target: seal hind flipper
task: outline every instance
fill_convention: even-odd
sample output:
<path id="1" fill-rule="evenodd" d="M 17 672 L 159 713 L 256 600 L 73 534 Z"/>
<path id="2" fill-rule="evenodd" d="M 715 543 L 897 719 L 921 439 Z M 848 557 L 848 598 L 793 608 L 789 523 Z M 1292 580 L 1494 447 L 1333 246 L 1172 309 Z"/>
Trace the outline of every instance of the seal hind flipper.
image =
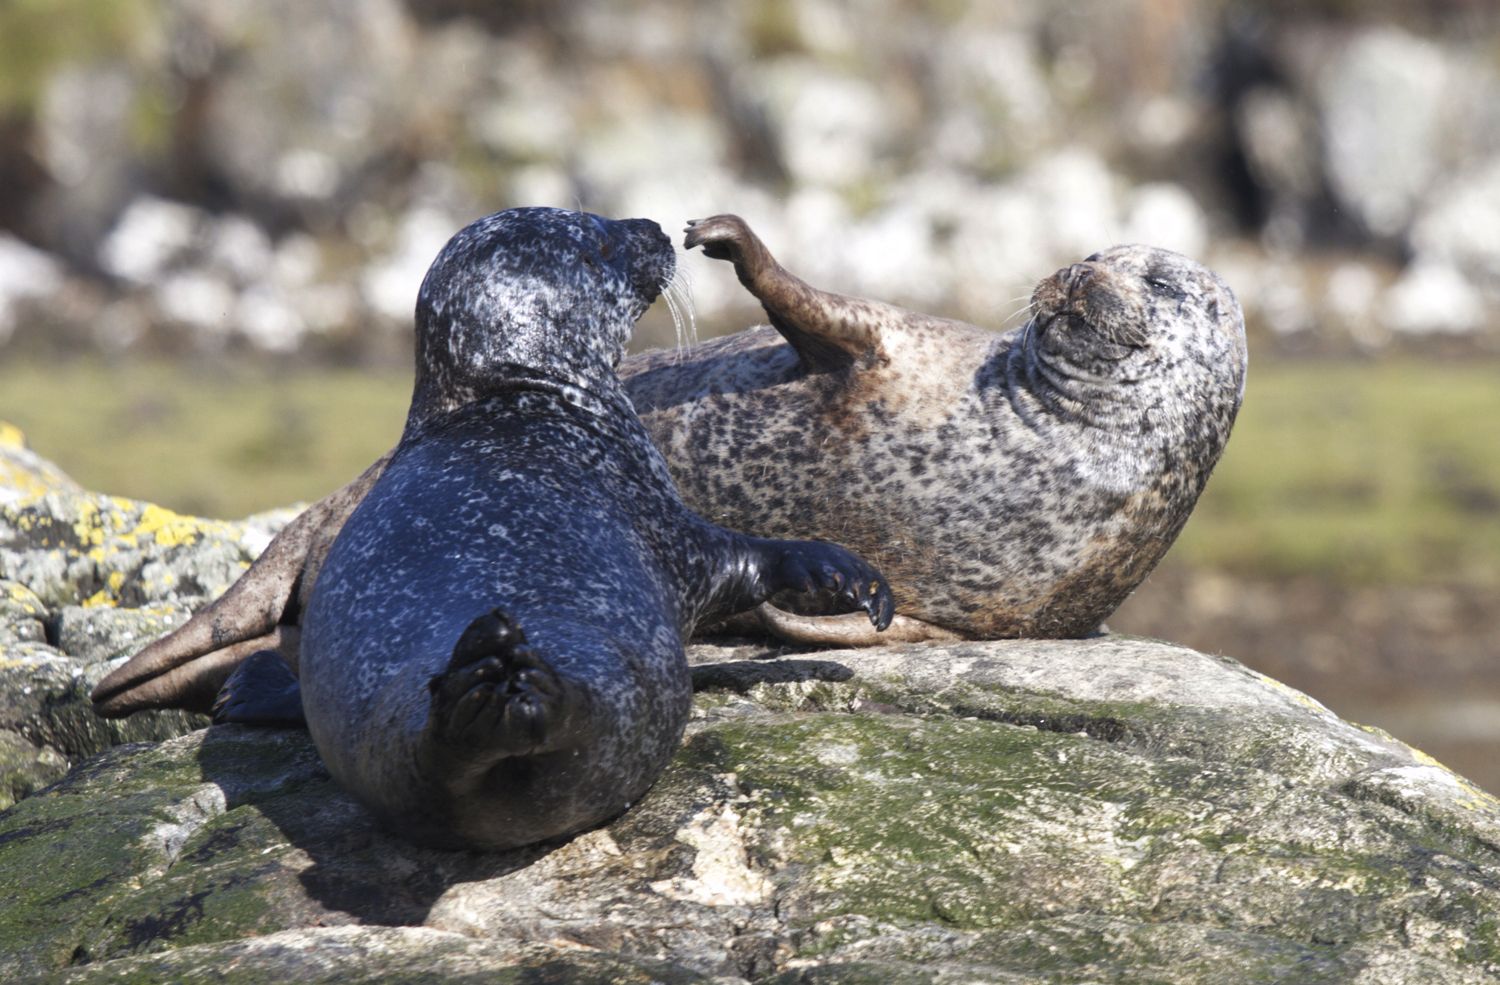
<path id="1" fill-rule="evenodd" d="M 351 482 L 312 505 L 283 528 L 245 573 L 221 596 L 171 633 L 153 642 L 99 682 L 91 696 L 97 714 L 108 718 L 123 717 L 141 709 L 173 707 L 208 713 L 223 682 L 241 662 L 260 649 L 276 649 L 293 669 L 298 660 L 296 623 L 327 552 L 339 530 L 391 459 L 388 452 Z"/>
<path id="2" fill-rule="evenodd" d="M 754 624 L 767 634 L 789 643 L 862 647 L 896 643 L 962 640 L 962 636 L 944 628 L 911 616 L 896 615 L 885 629 L 874 629 L 857 613 L 816 616 L 801 615 L 785 611 L 768 602 L 753 609 Z"/>
<path id="3" fill-rule="evenodd" d="M 588 739 L 583 695 L 530 646 L 522 629 L 502 611 L 497 608 L 473 620 L 460 637 L 445 671 L 429 679 L 430 709 L 424 741 L 424 759 L 435 775 L 444 775 L 451 791 L 478 781 L 488 769 L 508 758 L 554 752 L 581 744 Z"/>
<path id="4" fill-rule="evenodd" d="M 742 218 L 728 213 L 689 222 L 685 230 L 684 248 L 703 247 L 705 255 L 733 263 L 738 279 L 762 304 L 772 325 L 787 340 L 812 372 L 845 369 L 854 362 L 883 363 L 889 358 L 881 336 L 881 327 L 892 323 L 893 306 L 816 289 L 783 268 Z"/>
<path id="5" fill-rule="evenodd" d="M 287 662 L 277 650 L 261 649 L 250 655 L 233 671 L 220 689 L 212 710 L 214 724 L 247 724 L 273 726 L 306 726 L 301 700 L 300 685 Z"/>
<path id="6" fill-rule="evenodd" d="M 155 708 L 177 708 L 209 714 L 221 688 L 237 667 L 252 654 L 264 650 L 275 651 L 283 656 L 297 653 L 300 630 L 295 626 L 275 626 L 266 634 L 186 656 L 175 663 L 137 665 L 136 661 L 147 654 L 149 647 L 103 679 L 93 692 L 92 699 L 95 712 L 104 718 L 120 718 L 139 710 Z"/>

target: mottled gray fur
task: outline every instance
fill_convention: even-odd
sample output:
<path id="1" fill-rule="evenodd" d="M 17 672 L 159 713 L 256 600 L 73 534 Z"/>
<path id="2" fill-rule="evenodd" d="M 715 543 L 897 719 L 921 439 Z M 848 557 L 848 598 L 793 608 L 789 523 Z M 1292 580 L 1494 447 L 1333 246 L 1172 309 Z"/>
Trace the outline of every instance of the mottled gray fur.
<path id="1" fill-rule="evenodd" d="M 893 581 L 899 613 L 967 637 L 1075 637 L 1094 630 L 1153 568 L 1185 523 L 1228 438 L 1243 393 L 1246 353 L 1241 309 L 1219 276 L 1184 256 L 1145 246 L 1115 246 L 1043 279 L 1033 294 L 1031 319 L 1006 335 L 876 302 L 817 291 L 783 269 L 740 219 L 722 215 L 690 226 L 688 242 L 734 264 L 741 282 L 764 304 L 773 326 L 710 341 L 685 354 L 654 353 L 629 361 L 622 374 L 638 412 L 670 464 L 684 500 L 712 521 L 770 536 L 823 536 L 848 545 L 876 563 Z"/>

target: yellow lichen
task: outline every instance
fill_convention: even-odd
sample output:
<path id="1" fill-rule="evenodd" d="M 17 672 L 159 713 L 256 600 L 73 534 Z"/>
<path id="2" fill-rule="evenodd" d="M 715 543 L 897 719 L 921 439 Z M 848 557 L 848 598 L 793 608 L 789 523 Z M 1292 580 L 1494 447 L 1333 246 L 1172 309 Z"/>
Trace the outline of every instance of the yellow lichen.
<path id="1" fill-rule="evenodd" d="M 30 615 L 38 615 L 44 611 L 31 591 L 23 585 L 14 582 L 5 584 L 5 593 L 10 600 L 19 604 L 23 613 Z"/>
<path id="2" fill-rule="evenodd" d="M 20 428 L 8 421 L 0 419 L 0 448 L 25 449 L 26 445 L 25 435 Z"/>

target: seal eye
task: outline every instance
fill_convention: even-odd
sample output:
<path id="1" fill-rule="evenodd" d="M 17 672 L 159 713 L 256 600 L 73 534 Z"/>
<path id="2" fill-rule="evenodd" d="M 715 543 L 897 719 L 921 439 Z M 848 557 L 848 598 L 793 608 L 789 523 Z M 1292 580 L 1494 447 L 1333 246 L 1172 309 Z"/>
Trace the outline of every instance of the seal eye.
<path id="1" fill-rule="evenodd" d="M 1153 294 L 1179 301 L 1186 300 L 1186 293 L 1166 278 L 1159 275 L 1148 274 L 1143 280 Z"/>

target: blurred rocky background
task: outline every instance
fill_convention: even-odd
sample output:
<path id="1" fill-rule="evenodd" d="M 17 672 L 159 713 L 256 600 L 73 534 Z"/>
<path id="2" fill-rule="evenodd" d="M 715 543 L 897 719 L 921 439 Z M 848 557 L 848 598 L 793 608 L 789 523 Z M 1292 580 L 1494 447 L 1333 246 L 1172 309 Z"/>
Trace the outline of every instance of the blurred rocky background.
<path id="1" fill-rule="evenodd" d="M 1145 241 L 1186 252 L 1217 268 L 1241 296 L 1252 333 L 1252 380 L 1236 437 L 1182 543 L 1111 625 L 1232 654 L 1359 720 L 1383 726 L 1500 791 L 1500 140 L 1500 7 L 1486 0 L 1138 0 L 635 2 L 416 0 L 21 0 L 0 4 L 0 413 L 86 486 L 223 517 L 321 496 L 393 442 L 405 407 L 413 297 L 426 265 L 448 236 L 471 218 L 513 204 L 550 204 L 655 218 L 669 229 L 719 210 L 744 214 L 787 265 L 815 283 L 1006 329 L 1019 324 L 1033 283 L 1056 267 L 1118 241 Z M 686 257 L 700 338 L 740 329 L 758 318 L 725 266 Z M 641 345 L 673 344 L 672 319 L 652 312 Z"/>

